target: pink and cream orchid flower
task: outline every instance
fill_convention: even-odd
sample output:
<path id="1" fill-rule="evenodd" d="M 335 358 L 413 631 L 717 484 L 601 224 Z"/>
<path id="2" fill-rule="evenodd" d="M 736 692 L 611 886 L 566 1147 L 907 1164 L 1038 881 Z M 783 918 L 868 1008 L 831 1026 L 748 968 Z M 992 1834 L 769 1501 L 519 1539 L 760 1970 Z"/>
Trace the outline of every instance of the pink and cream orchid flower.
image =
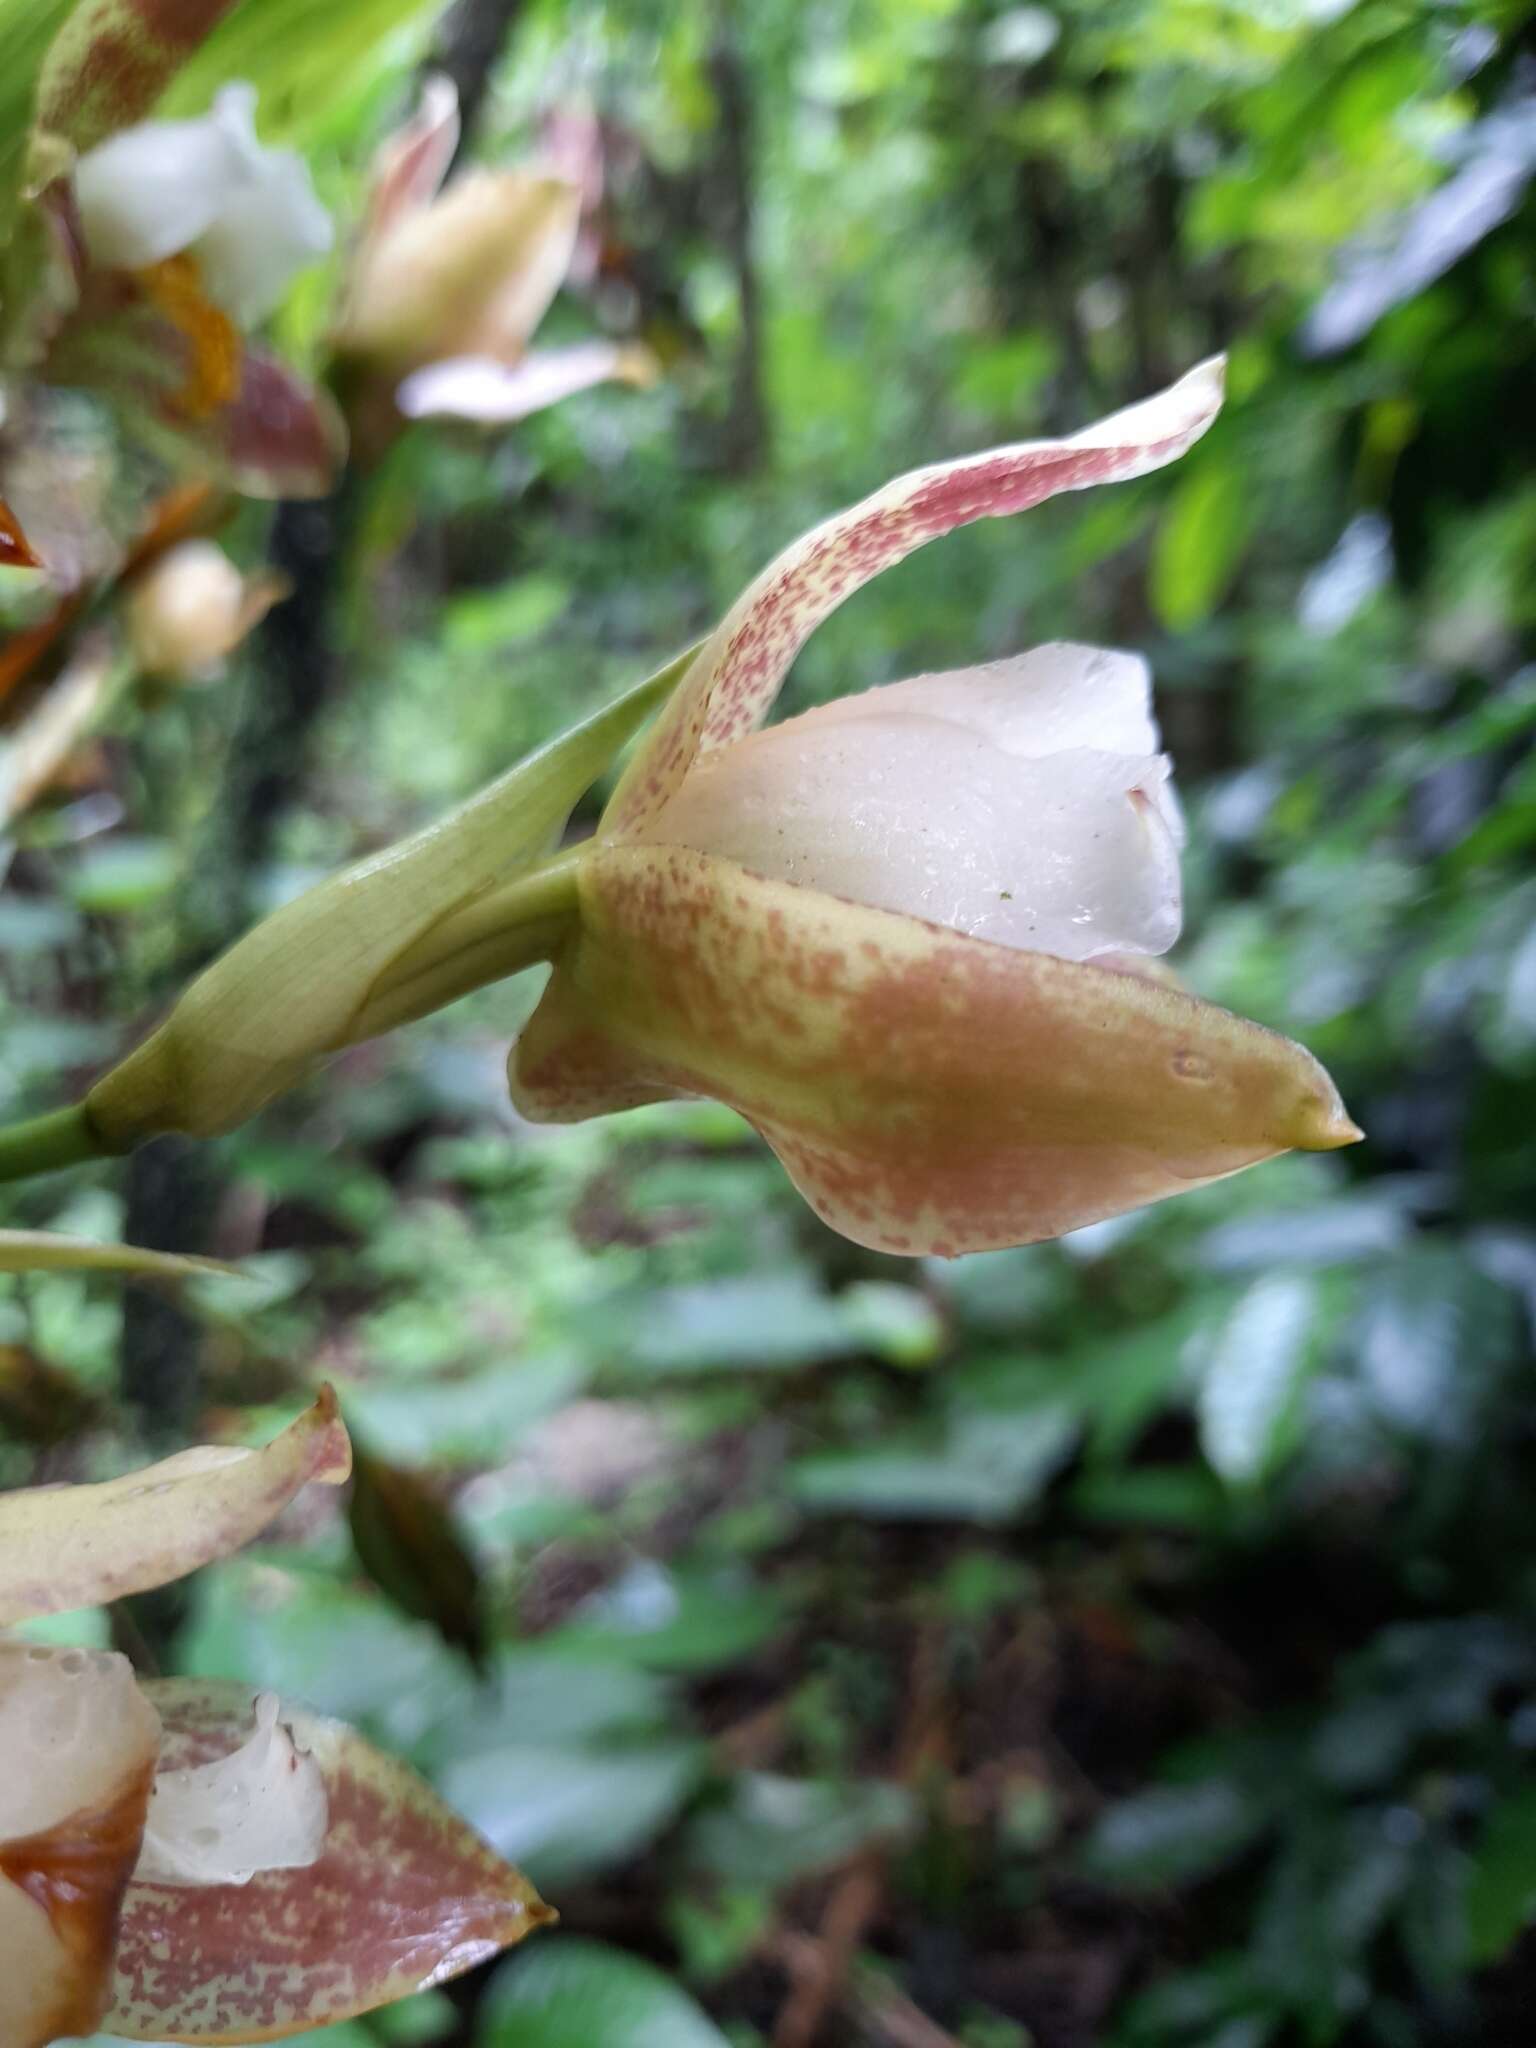
<path id="1" fill-rule="evenodd" d="M 696 656 L 575 865 L 579 916 L 510 1065 L 513 1100 L 532 1119 L 562 1122 L 675 1096 L 714 1096 L 739 1110 L 767 1139 L 818 1214 L 851 1239 L 888 1253 L 951 1254 L 1048 1238 L 1237 1171 L 1292 1147 L 1327 1150 L 1358 1138 L 1328 1075 L 1302 1047 L 1172 987 L 1144 966 L 1179 935 L 1182 825 L 1151 716 L 1146 666 L 1133 655 L 1057 643 L 995 666 L 899 682 L 762 729 L 793 658 L 814 628 L 857 588 L 926 542 L 975 519 L 1021 511 L 1058 493 L 1140 476 L 1178 458 L 1206 431 L 1222 403 L 1222 364 L 1212 360 L 1160 394 L 1063 440 L 1025 443 L 910 474 L 796 542 L 751 585 Z"/>
<path id="2" fill-rule="evenodd" d="M 0 1635 L 0 2038 L 11 2048 L 39 2048 L 61 2035 L 91 2032 L 108 2010 L 125 1900 L 131 1879 L 181 1882 L 194 1866 L 207 1882 L 244 1882 L 260 1867 L 306 1867 L 320 1856 L 328 1825 L 327 1792 L 314 1761 L 300 1756 L 270 1713 L 251 1741 L 194 1777 L 161 1775 L 162 1717 L 122 1655 L 29 1643 Z M 160 1585 L 250 1540 L 311 1479 L 340 1484 L 351 1466 L 348 1440 L 330 1392 L 262 1452 L 205 1445 L 113 1482 L 0 1493 L 0 1627 Z"/>
<path id="3" fill-rule="evenodd" d="M 40 1644 L 2 1633 L 7 1625 L 160 1585 L 248 1542 L 308 1483 L 341 1484 L 350 1470 L 350 1446 L 331 1391 L 262 1451 L 205 1445 L 102 1485 L 45 1487 L 0 1495 L 0 2041 L 8 2048 L 36 2048 L 96 2029 L 131 2039 L 250 2043 L 306 2031 L 434 1984 L 520 1939 L 550 1917 L 533 1890 L 411 1773 L 341 1724 L 229 1681 L 140 1681 L 121 1654 Z M 17 1260 L 50 1265 L 69 1250 L 47 1244 L 10 1247 Z"/>
<path id="4" fill-rule="evenodd" d="M 463 172 L 443 187 L 460 132 L 456 95 L 449 80 L 430 80 L 415 118 L 387 141 L 378 154 L 364 229 L 352 258 L 348 288 L 331 341 L 339 358 L 367 378 L 387 381 L 395 408 L 406 418 L 447 415 L 488 423 L 509 423 L 605 380 L 646 381 L 652 370 L 645 351 L 600 339 L 534 352 L 531 339 L 567 276 L 578 245 L 583 199 L 580 186 L 539 166 Z"/>

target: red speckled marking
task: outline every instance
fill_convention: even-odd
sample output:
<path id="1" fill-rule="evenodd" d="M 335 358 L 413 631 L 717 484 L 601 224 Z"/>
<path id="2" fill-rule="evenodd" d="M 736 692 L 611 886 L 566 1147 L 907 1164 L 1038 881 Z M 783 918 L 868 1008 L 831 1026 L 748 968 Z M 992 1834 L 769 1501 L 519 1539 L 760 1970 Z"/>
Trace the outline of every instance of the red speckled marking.
<path id="1" fill-rule="evenodd" d="M 1063 492 L 1135 477 L 1175 460 L 1207 429 L 1221 401 L 1220 378 L 1214 366 L 1203 366 L 1167 391 L 1068 440 L 1024 443 L 910 473 L 802 538 L 782 554 L 745 593 L 702 649 L 618 791 L 603 823 L 604 836 L 621 838 L 655 815 L 699 753 L 755 730 L 770 709 L 794 656 L 815 628 L 855 590 L 933 538 L 977 519 L 1019 512 Z"/>
<path id="2" fill-rule="evenodd" d="M 401 1763 L 380 1753 L 343 1725 L 284 1705 L 297 1745 L 315 1755 L 323 1770 L 330 1802 L 330 1823 L 323 1858 L 308 1870 L 261 1873 L 245 1886 L 181 1888 L 134 1883 L 124 1902 L 110 2031 L 142 2040 L 270 2040 L 344 2018 L 439 1983 L 484 1960 L 555 1917 L 527 1883 Z M 174 1679 L 145 1688 L 167 1727 L 161 1767 L 172 1768 L 229 1754 L 251 1731 L 254 1695 L 248 1686 Z"/>
<path id="3" fill-rule="evenodd" d="M 560 1122 L 680 1094 L 716 1097 L 748 1116 L 774 1148 L 819 1214 L 854 1240 L 887 1251 L 957 1253 L 1050 1237 L 1307 1142 L 1337 1098 L 1322 1068 L 1291 1042 L 1151 980 L 990 944 L 928 924 L 757 877 L 725 861 L 672 848 L 618 845 L 592 857 L 584 876 L 581 934 L 562 959 L 511 1060 L 513 1097 L 529 1117 Z"/>

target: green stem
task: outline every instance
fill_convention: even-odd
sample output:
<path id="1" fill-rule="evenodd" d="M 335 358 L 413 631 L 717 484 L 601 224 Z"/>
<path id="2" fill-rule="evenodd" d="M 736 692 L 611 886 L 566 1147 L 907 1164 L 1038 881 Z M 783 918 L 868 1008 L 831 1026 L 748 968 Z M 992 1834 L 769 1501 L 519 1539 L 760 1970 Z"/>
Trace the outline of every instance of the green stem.
<path id="1" fill-rule="evenodd" d="M 438 923 L 395 958 L 377 980 L 357 1014 L 354 1030 L 357 1038 L 380 1035 L 444 1007 L 461 996 L 552 957 L 569 934 L 577 908 L 577 879 L 584 846 L 562 853 L 515 880 L 488 891 Z"/>
<path id="2" fill-rule="evenodd" d="M 91 1123 L 83 1102 L 0 1129 L 0 1182 L 19 1180 L 90 1160 L 113 1156 L 112 1148 L 103 1142 Z"/>

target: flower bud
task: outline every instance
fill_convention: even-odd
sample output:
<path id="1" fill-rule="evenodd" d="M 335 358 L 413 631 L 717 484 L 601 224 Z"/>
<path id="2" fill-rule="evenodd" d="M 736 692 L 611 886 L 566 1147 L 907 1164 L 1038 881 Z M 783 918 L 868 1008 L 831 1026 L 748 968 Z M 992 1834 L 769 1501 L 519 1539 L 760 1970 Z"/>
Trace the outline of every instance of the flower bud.
<path id="1" fill-rule="evenodd" d="M 281 579 L 267 576 L 246 579 L 215 542 L 206 539 L 185 541 L 167 551 L 133 582 L 124 606 L 132 657 L 143 674 L 178 682 L 204 681 L 218 674 L 225 660 L 285 590 Z"/>
<path id="2" fill-rule="evenodd" d="M 358 248 L 346 303 L 333 338 L 337 351 L 397 377 L 422 364 L 450 356 L 520 356 L 564 278 L 576 237 L 581 195 L 561 180 L 518 170 L 484 171 L 462 175 L 432 202 L 402 209 Z"/>

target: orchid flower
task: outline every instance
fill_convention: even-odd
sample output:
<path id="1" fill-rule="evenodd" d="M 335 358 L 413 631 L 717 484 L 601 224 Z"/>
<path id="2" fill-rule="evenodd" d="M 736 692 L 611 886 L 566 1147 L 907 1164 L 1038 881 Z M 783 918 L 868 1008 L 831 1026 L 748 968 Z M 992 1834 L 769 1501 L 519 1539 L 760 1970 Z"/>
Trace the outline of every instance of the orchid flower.
<path id="1" fill-rule="evenodd" d="M 429 80 L 416 116 L 383 145 L 375 161 L 371 195 L 332 342 L 338 357 L 366 379 L 386 381 L 398 412 L 407 417 L 444 414 L 505 424 L 609 378 L 645 381 L 649 364 L 642 351 L 596 340 L 556 350 L 531 351 L 532 337 L 565 280 L 577 248 L 583 201 L 580 185 L 535 166 L 465 172 L 443 186 L 460 133 L 456 93 L 447 78 Z"/>
<path id="2" fill-rule="evenodd" d="M 101 0 L 72 12 L 47 52 L 37 90 L 29 176 L 19 193 L 0 192 L 0 219 L 7 204 L 17 208 L 25 231 L 11 235 L 0 331 L 0 369 L 21 387 L 83 389 L 97 393 L 140 440 L 257 496 L 313 495 L 330 487 L 346 438 L 334 404 L 250 340 L 250 330 L 275 308 L 295 273 L 330 249 L 333 228 L 300 157 L 257 140 L 254 87 L 233 82 L 200 119 L 163 121 L 149 116 L 156 97 L 227 7 L 227 0 L 189 0 L 175 20 L 149 20 L 135 0 Z M 57 579 L 63 570 L 23 516 L 25 537 Z"/>
<path id="3" fill-rule="evenodd" d="M 232 2042 L 266 2040 L 352 2015 L 458 1972 L 528 1933 L 550 1916 L 525 1881 L 439 1803 L 421 1782 L 340 1724 L 226 1681 L 138 1681 L 124 1656 L 0 1636 L 0 2040 L 9 2048 L 34 2048 L 100 2027 L 128 2038 Z M 205 1445 L 107 1484 L 47 1487 L 0 1496 L 0 1626 L 160 1585 L 251 1540 L 306 1483 L 341 1484 L 350 1470 L 350 1447 L 330 1390 L 263 1451 Z M 44 1241 L 32 1263 L 55 1263 L 59 1247 Z M 17 1264 L 30 1248 L 10 1244 Z"/>
<path id="4" fill-rule="evenodd" d="M 73 177 L 74 197 L 87 254 L 96 265 L 141 272 L 182 254 L 194 261 L 206 295 L 243 329 L 257 323 L 280 301 L 294 273 L 328 252 L 332 241 L 331 219 L 316 197 L 304 162 L 294 152 L 264 148 L 254 130 L 256 91 L 249 84 L 235 83 L 220 92 L 210 113 L 198 120 L 143 122 L 114 134 L 80 157 Z"/>
<path id="5" fill-rule="evenodd" d="M 1136 477 L 1176 459 L 1206 430 L 1221 404 L 1221 363 L 1209 361 L 1161 394 L 1063 440 L 1027 443 L 910 474 L 796 542 L 752 584 L 698 653 L 573 869 L 579 915 L 509 1069 L 515 1104 L 534 1120 L 570 1120 L 672 1096 L 712 1095 L 741 1111 L 767 1139 L 818 1214 L 848 1237 L 886 1252 L 948 1254 L 1047 1238 L 1238 1170 L 1291 1147 L 1330 1148 L 1358 1137 L 1328 1076 L 1302 1048 L 1165 984 L 1135 965 L 1178 937 L 1181 823 L 1151 718 L 1145 665 L 1134 655 L 1058 644 L 989 668 L 914 678 L 760 730 L 795 654 L 817 624 L 860 585 L 929 540 L 973 519 L 1018 511 L 1060 492 Z"/>
<path id="6" fill-rule="evenodd" d="M 1158 395 L 1062 440 L 1027 442 L 908 475 L 797 541 L 750 586 L 708 640 L 433 826 L 284 906 L 195 981 L 162 1024 L 47 1135 L 73 1157 L 100 1155 L 169 1129 L 204 1135 L 231 1128 L 332 1053 L 544 958 L 555 971 L 509 1065 L 513 1101 L 534 1120 L 568 1121 L 679 1095 L 718 1097 L 759 1129 L 821 1217 L 854 1240 L 896 1254 L 956 1253 L 1048 1238 L 1226 1175 L 1292 1148 L 1331 1149 L 1358 1138 L 1329 1076 L 1301 1046 L 1178 990 L 1155 962 L 1179 935 L 1181 818 L 1151 715 L 1146 667 L 1135 654 L 1058 644 L 985 668 L 914 678 L 763 728 L 793 655 L 843 598 L 919 546 L 971 520 L 1023 510 L 1060 492 L 1139 477 L 1176 459 L 1208 428 L 1221 403 L 1221 363 L 1210 361 Z M 592 841 L 546 859 L 575 798 L 657 703 L 661 713 L 621 780 Z"/>

